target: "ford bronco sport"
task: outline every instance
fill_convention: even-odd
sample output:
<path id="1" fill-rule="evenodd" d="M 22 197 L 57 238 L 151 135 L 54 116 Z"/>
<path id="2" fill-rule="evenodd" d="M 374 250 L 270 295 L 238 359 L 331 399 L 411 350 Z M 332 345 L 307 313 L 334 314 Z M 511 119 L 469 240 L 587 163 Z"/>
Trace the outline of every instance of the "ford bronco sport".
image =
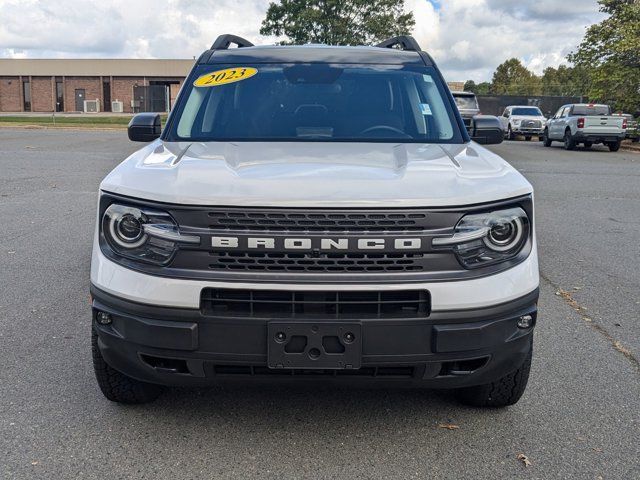
<path id="1" fill-rule="evenodd" d="M 237 36 L 223 35 L 197 60 L 162 131 L 158 114 L 139 114 L 131 120 L 128 131 L 131 140 L 150 142 L 114 169 L 101 183 L 91 273 L 93 363 L 98 383 L 107 399 L 128 404 L 154 400 L 165 386 L 204 386 L 226 381 L 306 382 L 310 380 L 456 389 L 462 401 L 477 406 L 505 406 L 517 402 L 525 388 L 530 370 L 539 282 L 531 185 L 508 163 L 478 144 L 501 143 L 504 134 L 496 117 L 474 117 L 470 136 L 436 65 L 411 37 L 395 37 L 375 47 L 255 46 Z"/>

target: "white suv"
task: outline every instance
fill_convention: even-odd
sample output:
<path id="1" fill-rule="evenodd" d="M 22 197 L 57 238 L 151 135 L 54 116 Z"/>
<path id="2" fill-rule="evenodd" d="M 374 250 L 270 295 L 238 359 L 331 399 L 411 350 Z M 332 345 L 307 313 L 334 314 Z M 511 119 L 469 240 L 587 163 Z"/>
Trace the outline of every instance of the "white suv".
<path id="1" fill-rule="evenodd" d="M 515 403 L 524 391 L 530 369 L 539 285 L 532 187 L 513 167 L 478 143 L 500 143 L 503 135 L 496 117 L 474 117 L 471 140 L 438 68 L 411 37 L 396 37 L 376 47 L 284 46 L 255 47 L 241 38 L 223 34 L 195 63 L 163 131 L 157 114 L 136 115 L 129 125 L 129 139 L 150 142 L 115 168 L 101 183 L 91 271 L 93 361 L 99 386 L 108 399 L 129 404 L 154 400 L 165 386 L 204 386 L 231 380 L 366 382 L 457 389 L 462 400 L 473 405 L 503 406 Z"/>

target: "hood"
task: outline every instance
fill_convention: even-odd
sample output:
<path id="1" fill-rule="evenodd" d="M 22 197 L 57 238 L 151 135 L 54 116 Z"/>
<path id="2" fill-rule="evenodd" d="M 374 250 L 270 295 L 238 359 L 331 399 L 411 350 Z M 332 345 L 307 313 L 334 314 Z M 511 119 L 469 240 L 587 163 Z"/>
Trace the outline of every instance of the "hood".
<path id="1" fill-rule="evenodd" d="M 101 190 L 128 196 L 169 203 L 203 205 L 246 206 L 345 207 L 414 207 L 467 205 L 520 196 L 531 192 L 533 188 L 516 170 L 498 156 L 474 143 L 460 145 L 316 142 L 170 143 L 157 140 L 132 155 L 113 170 L 101 183 Z"/>

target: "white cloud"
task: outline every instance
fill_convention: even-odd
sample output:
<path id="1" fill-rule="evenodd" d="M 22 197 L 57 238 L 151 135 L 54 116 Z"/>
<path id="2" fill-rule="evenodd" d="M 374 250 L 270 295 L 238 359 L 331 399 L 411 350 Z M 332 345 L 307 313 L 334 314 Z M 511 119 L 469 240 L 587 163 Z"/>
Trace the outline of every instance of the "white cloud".
<path id="1" fill-rule="evenodd" d="M 489 80 L 496 67 L 506 59 L 514 57 L 520 58 L 527 67 L 539 75 L 547 66 L 558 66 L 580 42 L 587 26 L 602 19 L 596 0 L 490 0 L 439 0 L 437 9 L 428 0 L 412 0 L 406 4 L 416 12 L 416 26 L 414 34 L 421 46 L 430 52 L 448 80 L 459 81 L 470 79 L 481 81 Z"/>
<path id="2" fill-rule="evenodd" d="M 258 44 L 273 43 L 276 39 L 260 37 L 259 29 L 270 0 L 0 0 L 0 57 L 123 57 L 146 58 L 188 58 L 200 55 L 220 33 L 236 33 Z M 519 57 L 530 68 L 539 73 L 547 66 L 557 66 L 579 42 L 586 26 L 601 19 L 596 0 L 479 0 L 406 0 L 406 9 L 414 12 L 416 23 L 414 34 L 424 49 L 430 52 L 449 80 L 489 80 L 494 68 L 508 57 Z"/>

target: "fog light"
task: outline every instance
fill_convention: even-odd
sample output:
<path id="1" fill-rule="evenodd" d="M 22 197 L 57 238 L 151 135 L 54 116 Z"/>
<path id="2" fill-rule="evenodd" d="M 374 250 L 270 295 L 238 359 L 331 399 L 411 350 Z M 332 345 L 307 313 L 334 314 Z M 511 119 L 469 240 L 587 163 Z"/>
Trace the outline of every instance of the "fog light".
<path id="1" fill-rule="evenodd" d="M 112 318 L 110 314 L 106 312 L 99 311 L 96 315 L 96 320 L 99 324 L 104 325 L 108 325 L 112 323 Z"/>
<path id="2" fill-rule="evenodd" d="M 534 322 L 533 317 L 532 315 L 526 315 L 520 316 L 517 323 L 517 326 L 522 329 L 526 329 L 532 327 Z"/>

